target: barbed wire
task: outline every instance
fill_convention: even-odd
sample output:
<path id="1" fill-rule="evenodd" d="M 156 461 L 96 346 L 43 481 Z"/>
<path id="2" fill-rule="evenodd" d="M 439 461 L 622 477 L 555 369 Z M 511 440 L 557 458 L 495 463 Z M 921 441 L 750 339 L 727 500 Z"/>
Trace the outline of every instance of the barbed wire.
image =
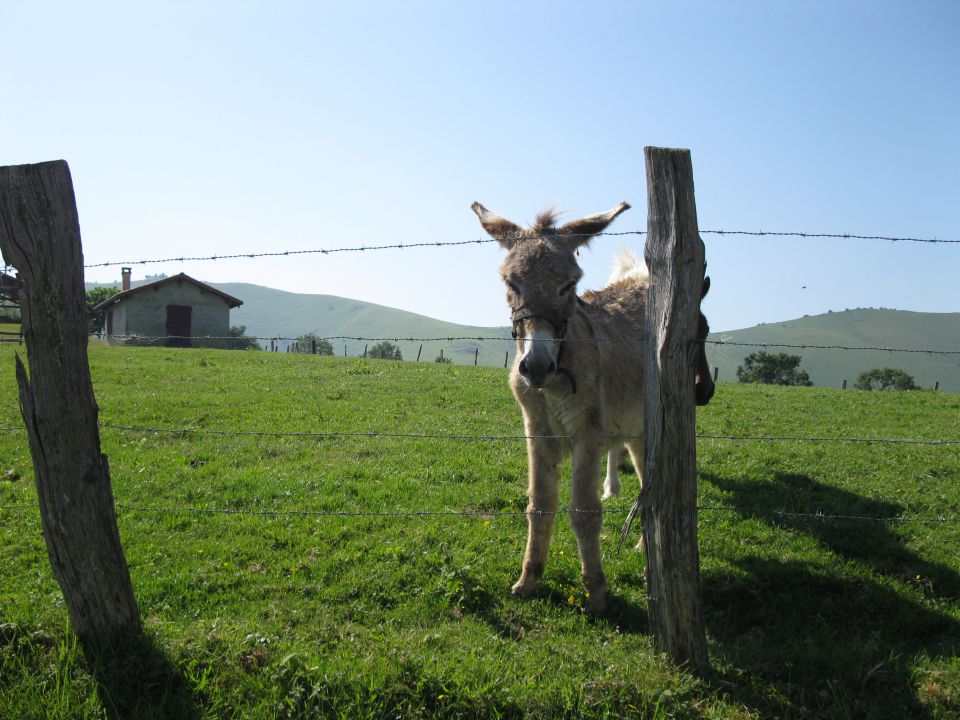
<path id="1" fill-rule="evenodd" d="M 278 335 L 266 336 L 196 336 L 167 335 L 159 336 L 133 335 L 105 335 L 102 339 L 129 343 L 180 340 L 205 341 L 243 341 L 303 343 L 302 347 L 309 347 L 309 343 L 325 341 L 378 342 L 502 342 L 515 343 L 515 338 L 504 336 L 437 336 L 427 337 L 405 336 L 380 336 L 376 337 L 337 335 L 308 337 L 300 336 L 295 337 Z M 806 350 L 879 351 L 893 353 L 909 353 L 933 355 L 960 355 L 960 350 L 944 350 L 928 348 L 898 348 L 879 346 L 858 346 L 744 342 L 706 339 L 696 341 L 707 345 L 795 349 Z M 560 342 L 642 343 L 643 338 L 577 337 L 566 336 Z M 314 354 L 309 352 L 301 352 L 297 354 Z"/>
<path id="2" fill-rule="evenodd" d="M 486 510 L 482 509 L 456 510 L 393 510 L 377 511 L 355 510 L 258 510 L 243 508 L 180 506 L 145 506 L 116 501 L 115 507 L 120 510 L 138 513 L 215 515 L 226 515 L 264 517 L 340 517 L 363 518 L 392 518 L 469 517 L 481 519 L 500 518 L 523 518 L 533 516 L 555 516 L 577 514 L 604 515 L 620 515 L 630 512 L 628 507 L 608 507 L 600 509 L 572 508 L 561 508 L 552 511 L 540 510 Z M 960 515 L 909 516 L 905 515 L 882 516 L 855 515 L 824 512 L 820 510 L 813 512 L 802 512 L 720 505 L 698 505 L 696 510 L 703 513 L 722 512 L 736 513 L 745 516 L 764 516 L 785 519 L 828 521 L 872 522 L 890 524 L 949 524 L 960 523 Z M 34 504 L 17 504 L 13 505 L 0 505 L 0 510 L 39 510 L 39 506 Z"/>
<path id="3" fill-rule="evenodd" d="M 385 431 L 287 431 L 227 430 L 193 427 L 171 428 L 114 424 L 102 422 L 97 425 L 102 429 L 151 434 L 191 434 L 224 437 L 282 437 L 328 439 L 344 438 L 437 440 L 490 442 L 540 440 L 594 440 L 623 441 L 644 439 L 639 435 L 614 435 L 604 434 L 586 435 L 564 434 L 551 435 L 495 434 L 404 433 Z M 907 445 L 928 446 L 960 446 L 960 440 L 936 440 L 901 438 L 806 436 L 696 434 L 696 439 L 741 442 L 787 442 Z M 0 427 L 2 432 L 23 432 L 26 428 L 17 426 Z"/>
<path id="4" fill-rule="evenodd" d="M 911 348 L 896 348 L 877 346 L 854 346 L 832 345 L 800 344 L 772 343 L 753 343 L 718 340 L 703 340 L 704 344 L 737 346 L 744 347 L 769 347 L 808 350 L 806 349 L 827 350 L 860 351 L 881 351 L 893 353 L 912 353 L 934 355 L 960 355 L 960 350 L 915 349 Z"/>
<path id="5" fill-rule="evenodd" d="M 174 256 L 165 258 L 101 262 L 83 265 L 86 269 L 124 265 L 138 265 L 238 259 L 252 259 L 270 257 L 283 257 L 307 255 L 327 255 L 347 253 L 424 248 L 457 247 L 495 243 L 500 241 L 490 238 L 480 238 L 471 240 L 400 243 L 329 248 L 223 254 L 203 256 Z M 895 243 L 908 242 L 930 244 L 960 244 L 960 240 L 895 236 L 868 235 L 845 233 L 810 233 L 794 231 L 704 230 L 699 230 L 700 234 L 712 234 L 721 236 L 732 235 L 763 237 L 796 237 L 814 239 L 874 240 Z M 598 232 L 591 236 L 644 236 L 648 231 Z M 546 236 L 527 236 L 526 241 Z M 565 235 L 578 235 L 573 232 Z"/>

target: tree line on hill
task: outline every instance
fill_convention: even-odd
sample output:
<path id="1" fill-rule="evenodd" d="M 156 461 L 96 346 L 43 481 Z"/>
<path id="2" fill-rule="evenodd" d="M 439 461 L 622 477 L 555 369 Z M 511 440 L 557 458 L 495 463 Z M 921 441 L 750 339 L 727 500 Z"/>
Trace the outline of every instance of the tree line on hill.
<path id="1" fill-rule="evenodd" d="M 761 351 L 746 356 L 742 365 L 737 367 L 737 375 L 739 382 L 783 385 L 788 386 L 813 386 L 808 373 L 799 367 L 802 360 L 801 356 L 779 353 L 774 354 Z M 889 368 L 875 368 L 861 373 L 854 385 L 855 389 L 868 391 L 899 390 L 904 391 L 921 389 L 915 382 L 913 377 L 901 369 Z"/>

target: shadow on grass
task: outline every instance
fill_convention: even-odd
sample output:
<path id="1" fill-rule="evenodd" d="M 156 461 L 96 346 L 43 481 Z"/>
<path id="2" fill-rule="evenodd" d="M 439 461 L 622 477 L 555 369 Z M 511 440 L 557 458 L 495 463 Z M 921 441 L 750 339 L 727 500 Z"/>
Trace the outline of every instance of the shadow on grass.
<path id="1" fill-rule="evenodd" d="M 712 652 L 737 668 L 732 695 L 768 715 L 783 717 L 810 715 L 837 717 L 929 717 L 933 714 L 918 695 L 917 655 L 935 659 L 954 657 L 960 649 L 960 623 L 936 609 L 937 602 L 956 598 L 960 580 L 954 569 L 927 561 L 907 549 L 888 524 L 874 521 L 832 521 L 776 515 L 773 511 L 826 513 L 851 516 L 892 517 L 902 510 L 897 506 L 821 485 L 806 477 L 778 474 L 773 482 L 744 481 L 705 476 L 708 481 L 732 494 L 733 502 L 743 516 L 810 535 L 851 566 L 840 568 L 762 555 L 735 556 L 730 571 L 704 573 L 702 582 L 707 628 L 716 641 Z M 930 582 L 919 588 L 931 601 L 927 602 L 903 590 L 903 583 L 911 584 L 918 574 Z"/>
<path id="2" fill-rule="evenodd" d="M 863 497 L 851 492 L 821 484 L 806 476 L 776 472 L 772 480 L 731 480 L 708 474 L 702 476 L 713 485 L 731 494 L 733 504 L 742 516 L 761 520 L 777 527 L 785 527 L 815 537 L 826 549 L 839 556 L 864 564 L 876 572 L 909 583 L 919 583 L 926 596 L 960 600 L 960 575 L 955 569 L 928 561 L 906 548 L 898 534 L 893 531 L 895 524 L 878 520 L 900 516 L 904 509 L 897 504 Z M 819 512 L 844 518 L 793 517 L 788 513 L 815 514 Z M 874 520 L 849 519 L 845 518 L 878 518 Z"/>
<path id="3" fill-rule="evenodd" d="M 83 642 L 83 651 L 90 671 L 96 680 L 103 705 L 110 720 L 175 718 L 189 720 L 201 717 L 196 699 L 187 681 L 150 637 L 140 634 L 131 637 L 115 637 L 108 640 Z"/>

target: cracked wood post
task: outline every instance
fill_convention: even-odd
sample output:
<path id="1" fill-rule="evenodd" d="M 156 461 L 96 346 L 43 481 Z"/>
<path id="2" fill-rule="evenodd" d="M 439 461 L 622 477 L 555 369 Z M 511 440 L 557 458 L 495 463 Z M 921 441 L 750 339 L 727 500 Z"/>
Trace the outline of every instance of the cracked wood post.
<path id="1" fill-rule="evenodd" d="M 648 231 L 645 254 L 651 277 L 646 306 L 645 337 L 644 465 L 642 494 L 638 500 L 645 542 L 649 618 L 655 646 L 692 671 L 700 674 L 709 668 L 701 599 L 697 525 L 695 410 L 695 372 L 696 334 L 704 271 L 704 246 L 698 231 L 690 150 L 645 147 L 644 151 L 648 192 Z"/>
<path id="2" fill-rule="evenodd" d="M 101 453 L 97 407 L 88 365 L 83 262 L 78 215 L 68 163 L 57 161 L 38 164 L 0 167 L 0 249 L 6 262 L 16 267 L 21 285 L 21 313 L 30 369 L 29 376 L 18 354 L 16 368 L 22 413 L 28 434 L 44 536 L 53 573 L 62 590 L 73 629 L 84 641 L 96 641 L 140 631 L 140 617 L 118 531 L 107 457 Z"/>

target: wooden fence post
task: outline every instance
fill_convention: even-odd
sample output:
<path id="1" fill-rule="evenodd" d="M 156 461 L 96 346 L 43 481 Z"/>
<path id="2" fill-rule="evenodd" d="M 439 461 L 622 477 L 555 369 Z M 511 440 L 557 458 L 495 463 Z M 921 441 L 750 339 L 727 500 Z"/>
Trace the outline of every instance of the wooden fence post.
<path id="1" fill-rule="evenodd" d="M 630 515 L 640 512 L 645 542 L 647 586 L 650 625 L 655 646 L 691 671 L 703 674 L 709 667 L 701 599 L 697 525 L 696 458 L 694 381 L 698 316 L 704 272 L 704 247 L 698 231 L 690 150 L 644 148 L 648 194 L 648 232 L 645 253 L 651 276 L 645 319 L 644 460 L 643 489 Z"/>
<path id="2" fill-rule="evenodd" d="M 82 253 L 78 215 L 68 163 L 59 161 L 40 164 L 0 167 L 0 252 L 17 269 L 21 287 L 21 312 L 30 369 L 29 376 L 18 355 L 15 363 L 21 404 L 33 461 L 43 532 L 53 573 L 62 590 L 73 629 L 83 640 L 96 641 L 112 636 L 140 633 L 140 617 L 117 527 L 113 494 L 107 458 L 100 450 L 98 412 L 89 371 Z"/>

